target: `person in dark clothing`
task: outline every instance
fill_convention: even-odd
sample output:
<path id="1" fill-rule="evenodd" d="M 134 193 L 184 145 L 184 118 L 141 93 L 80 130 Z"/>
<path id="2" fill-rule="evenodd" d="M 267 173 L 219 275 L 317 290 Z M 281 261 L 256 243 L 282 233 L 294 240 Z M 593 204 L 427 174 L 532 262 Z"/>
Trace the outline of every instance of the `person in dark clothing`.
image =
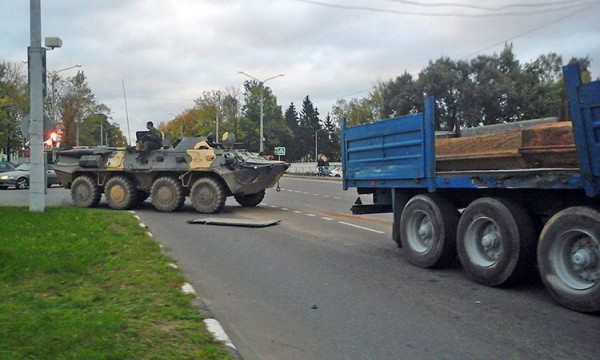
<path id="1" fill-rule="evenodd" d="M 148 131 L 144 132 L 140 131 L 136 133 L 137 138 L 138 136 L 137 148 L 139 151 L 139 156 L 135 159 L 145 163 L 150 153 L 150 150 L 154 150 L 162 148 L 162 135 L 160 131 L 154 127 L 152 121 L 147 121 L 146 127 Z"/>
<path id="2" fill-rule="evenodd" d="M 160 131 L 154 127 L 152 121 L 148 121 L 146 125 L 148 132 L 142 141 L 142 151 L 145 151 L 159 149 L 162 147 L 162 135 Z"/>

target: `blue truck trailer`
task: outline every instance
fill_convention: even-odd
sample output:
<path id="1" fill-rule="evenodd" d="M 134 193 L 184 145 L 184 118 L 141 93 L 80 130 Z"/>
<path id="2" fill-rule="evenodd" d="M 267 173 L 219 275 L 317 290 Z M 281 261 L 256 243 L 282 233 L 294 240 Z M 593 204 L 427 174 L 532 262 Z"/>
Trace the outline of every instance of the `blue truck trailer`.
<path id="1" fill-rule="evenodd" d="M 358 201 L 351 207 L 354 214 L 392 212 L 393 216 L 392 238 L 402 248 L 408 261 L 422 268 L 443 267 L 458 259 L 467 275 L 475 282 L 489 286 L 499 286 L 515 282 L 537 267 L 545 287 L 557 303 L 573 310 L 583 312 L 600 312 L 600 81 L 582 83 L 578 64 L 564 66 L 563 72 L 578 163 L 578 167 L 558 168 L 526 168 L 491 170 L 438 171 L 436 165 L 433 97 L 426 97 L 423 112 L 351 127 L 344 121 L 341 128 L 342 177 L 344 190 L 355 187 L 359 195 L 372 194 L 372 203 Z"/>

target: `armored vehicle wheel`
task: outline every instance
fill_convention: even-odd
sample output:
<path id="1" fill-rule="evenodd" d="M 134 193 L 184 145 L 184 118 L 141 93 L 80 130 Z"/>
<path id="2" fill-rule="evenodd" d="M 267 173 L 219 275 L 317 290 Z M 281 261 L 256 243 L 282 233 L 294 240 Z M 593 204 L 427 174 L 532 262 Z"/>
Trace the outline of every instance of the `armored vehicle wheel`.
<path id="1" fill-rule="evenodd" d="M 456 259 L 456 248 L 455 237 L 459 214 L 457 209 L 444 199 L 434 194 L 416 195 L 406 205 L 402 214 L 400 226 L 400 234 L 402 246 L 406 251 L 406 256 L 411 263 L 423 268 L 429 268 L 446 266 Z"/>
<path id="2" fill-rule="evenodd" d="M 590 207 L 578 206 L 565 209 L 554 215 L 545 225 L 540 236 L 537 253 L 540 274 L 545 286 L 554 299 L 562 305 L 573 310 L 583 312 L 600 312 L 600 211 Z"/>
<path id="3" fill-rule="evenodd" d="M 106 182 L 105 189 L 105 194 L 109 207 L 116 210 L 120 210 L 132 208 L 137 202 L 137 191 L 133 182 L 128 178 L 122 175 L 118 175 L 111 178 Z"/>
<path id="4" fill-rule="evenodd" d="M 191 189 L 191 201 L 197 212 L 209 214 L 221 211 L 225 204 L 226 197 L 225 192 L 221 184 L 216 179 L 206 177 L 200 179 L 195 182 Z"/>
<path id="5" fill-rule="evenodd" d="M 246 207 L 253 207 L 258 205 L 264 198 L 265 194 L 265 190 L 263 188 L 263 190 L 257 193 L 249 195 L 243 195 L 235 196 L 235 199 L 241 206 Z"/>
<path id="6" fill-rule="evenodd" d="M 177 211 L 181 208 L 185 200 L 185 193 L 180 181 L 172 177 L 161 177 L 154 181 L 151 190 L 152 204 L 158 211 L 167 212 Z"/>
<path id="7" fill-rule="evenodd" d="M 515 281 L 526 273 L 534 262 L 535 258 L 535 231 L 532 219 L 522 207 L 505 199 L 488 197 L 475 200 L 462 212 L 457 231 L 457 250 L 460 261 L 469 277 L 478 283 L 490 286 L 497 286 Z"/>
<path id="8" fill-rule="evenodd" d="M 87 175 L 83 175 L 76 178 L 73 182 L 71 186 L 71 195 L 73 203 L 77 206 L 87 208 L 96 207 L 100 201 L 101 197 L 101 192 L 100 188 L 97 183 L 93 177 Z"/>

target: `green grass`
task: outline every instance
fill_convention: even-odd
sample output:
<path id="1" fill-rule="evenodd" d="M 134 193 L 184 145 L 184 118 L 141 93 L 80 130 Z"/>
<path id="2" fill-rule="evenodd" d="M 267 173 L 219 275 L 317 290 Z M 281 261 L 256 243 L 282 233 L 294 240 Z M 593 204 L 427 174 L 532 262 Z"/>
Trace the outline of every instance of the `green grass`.
<path id="1" fill-rule="evenodd" d="M 180 292 L 184 281 L 178 270 L 169 265 L 173 262 L 160 252 L 158 243 L 151 240 L 130 213 L 126 212 L 73 208 L 48 208 L 43 212 L 30 212 L 26 207 L 0 207 L 0 359 L 231 359 L 230 355 L 220 343 L 214 341 L 202 322 L 204 316 L 192 303 L 193 298 Z"/>

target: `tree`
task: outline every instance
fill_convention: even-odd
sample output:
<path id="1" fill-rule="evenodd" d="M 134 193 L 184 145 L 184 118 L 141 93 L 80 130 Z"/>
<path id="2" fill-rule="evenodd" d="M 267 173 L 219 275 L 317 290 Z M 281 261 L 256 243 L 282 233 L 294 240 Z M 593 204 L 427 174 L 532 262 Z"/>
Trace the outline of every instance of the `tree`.
<path id="1" fill-rule="evenodd" d="M 60 148 L 67 149 L 74 146 L 85 145 L 98 145 L 99 135 L 93 136 L 91 134 L 99 133 L 99 120 L 93 121 L 93 116 L 99 113 L 107 117 L 111 110 L 104 104 L 97 102 L 92 91 L 88 86 L 87 79 L 83 71 L 79 71 L 74 77 L 65 79 L 64 87 L 56 94 L 58 107 L 57 112 L 59 115 L 59 133 L 61 136 L 61 141 Z"/>
<path id="2" fill-rule="evenodd" d="M 249 150 L 254 151 L 259 151 L 260 121 L 260 112 L 261 90 L 263 101 L 263 125 L 264 147 L 266 152 L 271 153 L 273 148 L 280 145 L 293 136 L 282 115 L 281 107 L 277 103 L 277 99 L 272 93 L 271 89 L 254 80 L 249 80 L 244 83 L 244 104 L 242 108 L 242 116 L 238 125 L 239 133 L 238 140 L 244 143 Z"/>
<path id="3" fill-rule="evenodd" d="M 21 148 L 22 144 L 22 139 L 19 125 L 25 114 L 28 113 L 29 106 L 28 102 L 27 83 L 24 73 L 20 64 L 1 61 L 0 64 L 0 150 L 7 155 L 9 160 L 12 153 Z"/>
<path id="4" fill-rule="evenodd" d="M 324 131 L 325 129 L 328 135 L 327 141 L 320 143 L 319 151 L 326 155 L 330 161 L 340 161 L 340 152 L 339 125 L 335 119 L 328 113 L 325 117 L 322 123 Z"/>
<path id="5" fill-rule="evenodd" d="M 317 154 L 314 154 L 314 150 L 315 132 L 321 128 L 318 109 L 314 107 L 314 106 L 308 95 L 303 99 L 302 109 L 299 115 L 299 132 L 295 136 L 295 144 L 299 147 L 299 151 L 305 160 L 316 158 Z"/>
<path id="6" fill-rule="evenodd" d="M 399 116 L 407 114 L 416 106 L 422 104 L 423 92 L 419 89 L 418 85 L 414 80 L 411 74 L 406 71 L 403 74 L 390 81 L 379 84 L 380 92 L 382 99 L 382 117 L 386 118 Z"/>
<path id="7" fill-rule="evenodd" d="M 460 122 L 463 117 L 461 106 L 465 96 L 465 92 L 468 82 L 469 71 L 468 64 L 461 61 L 455 62 L 448 58 L 443 57 L 433 62 L 430 61 L 428 66 L 419 75 L 417 87 L 415 88 L 422 89 L 422 94 L 434 96 L 436 104 L 436 129 L 441 130 L 454 131 L 458 131 L 460 126 Z M 412 105 L 422 111 L 422 95 L 418 102 Z"/>
<path id="8" fill-rule="evenodd" d="M 299 122 L 299 116 L 297 112 L 296 108 L 293 102 L 291 102 L 284 115 L 284 117 L 287 127 L 292 131 L 292 137 L 289 142 L 286 146 L 286 159 L 289 161 L 299 161 L 302 157 L 304 155 L 303 150 L 298 144 L 297 140 L 301 135 L 301 128 Z"/>

